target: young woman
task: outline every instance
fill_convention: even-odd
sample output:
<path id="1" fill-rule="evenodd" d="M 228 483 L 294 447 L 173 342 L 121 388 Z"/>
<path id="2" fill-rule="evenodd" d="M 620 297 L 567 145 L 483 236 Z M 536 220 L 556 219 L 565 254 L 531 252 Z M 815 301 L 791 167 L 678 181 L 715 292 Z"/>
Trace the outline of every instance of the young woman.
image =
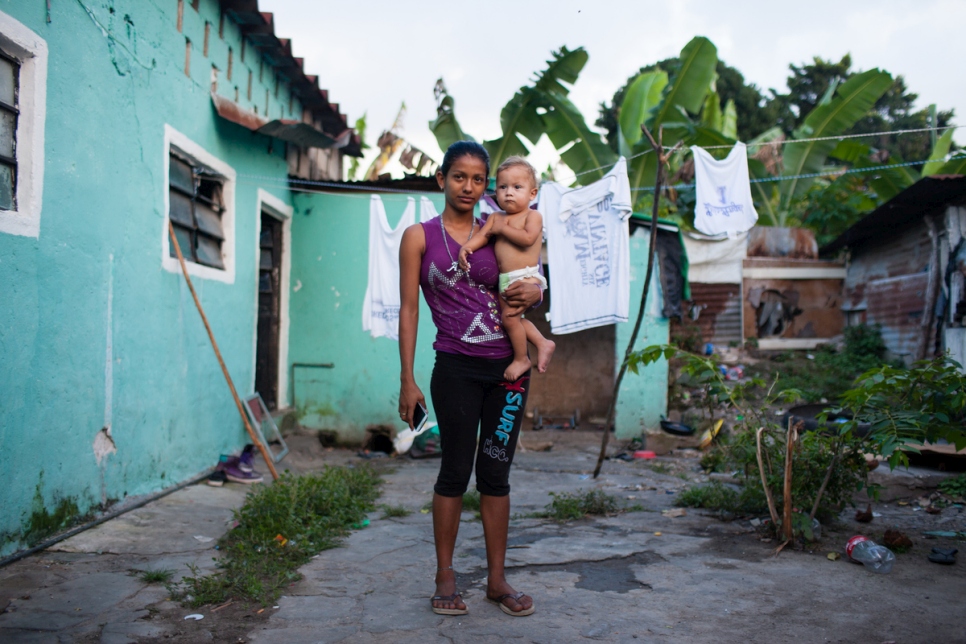
<path id="1" fill-rule="evenodd" d="M 437 557 L 436 590 L 431 602 L 434 613 L 459 616 L 468 612 L 454 581 L 453 557 L 463 499 L 475 461 L 488 566 L 487 598 L 499 604 L 505 613 L 519 617 L 533 613 L 532 598 L 516 591 L 506 582 L 504 570 L 510 507 L 508 478 L 529 388 L 529 371 L 515 382 L 504 381 L 503 374 L 513 359 L 512 347 L 501 326 L 501 307 L 518 312 L 533 306 L 542 299 L 539 285 L 520 281 L 498 295 L 499 270 L 492 244 L 475 252 L 468 272 L 458 268 L 458 254 L 461 246 L 481 230 L 473 210 L 488 183 L 489 155 L 481 145 L 463 140 L 449 147 L 436 176 L 447 202 L 441 216 L 406 229 L 400 248 L 401 307 L 399 325 L 401 376 L 399 414 L 411 427 L 415 406 L 426 401 L 413 376 L 420 287 L 430 308 L 437 333 L 434 345 L 436 360 L 430 387 L 440 432 L 442 457 L 433 500 L 434 537 Z"/>

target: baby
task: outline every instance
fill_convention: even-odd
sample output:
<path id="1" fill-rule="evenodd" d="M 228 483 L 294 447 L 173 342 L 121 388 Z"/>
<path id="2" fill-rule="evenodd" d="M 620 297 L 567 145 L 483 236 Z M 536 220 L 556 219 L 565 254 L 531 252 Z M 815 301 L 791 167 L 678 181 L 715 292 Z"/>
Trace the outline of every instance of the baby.
<path id="1" fill-rule="evenodd" d="M 474 236 L 459 251 L 459 264 L 464 271 L 469 269 L 468 257 L 495 237 L 495 252 L 500 271 L 499 288 L 501 294 L 513 283 L 521 280 L 540 284 L 545 289 L 548 284 L 539 270 L 542 241 L 542 215 L 528 207 L 538 193 L 536 173 L 532 165 L 521 157 L 513 156 L 505 160 L 499 167 L 496 174 L 496 200 L 504 212 L 490 214 L 478 235 Z M 533 324 L 522 317 L 522 311 L 509 314 L 505 306 L 501 310 L 502 324 L 510 340 L 513 351 L 513 362 L 505 369 L 504 378 L 509 381 L 517 381 L 531 366 L 527 351 L 527 340 L 537 348 L 537 368 L 540 373 L 545 372 L 555 349 L 555 343 L 543 337 Z"/>

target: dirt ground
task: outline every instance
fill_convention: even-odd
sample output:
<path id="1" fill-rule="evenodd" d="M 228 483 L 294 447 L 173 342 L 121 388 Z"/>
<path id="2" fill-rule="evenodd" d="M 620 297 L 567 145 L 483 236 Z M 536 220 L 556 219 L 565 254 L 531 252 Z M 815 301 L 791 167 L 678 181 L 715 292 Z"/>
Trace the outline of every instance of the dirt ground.
<path id="1" fill-rule="evenodd" d="M 302 569 L 304 579 L 290 587 L 274 606 L 229 605 L 187 609 L 171 601 L 162 585 L 142 583 L 131 571 L 168 567 L 187 575 L 189 563 L 204 571 L 213 570 L 214 542 L 198 539 L 220 537 L 247 491 L 241 486 L 188 488 L 0 570 L 0 641 L 7 642 L 474 642 L 656 641 L 665 642 L 966 642 L 962 605 L 966 592 L 966 549 L 954 566 L 935 565 L 925 559 L 932 546 L 963 546 L 953 539 L 927 539 L 922 533 L 932 530 L 966 531 L 964 508 L 946 508 L 937 516 L 916 509 L 923 478 L 897 479 L 895 500 L 872 507 L 878 515 L 871 524 L 856 524 L 853 509 L 845 510 L 815 546 L 774 553 L 776 543 L 761 534 L 747 519 L 725 522 L 706 512 L 687 509 L 684 516 L 667 516 L 678 491 L 709 478 L 700 471 L 697 452 L 685 449 L 649 462 L 608 460 L 599 479 L 590 478 L 600 441 L 599 432 L 547 431 L 526 433 L 525 443 L 553 442 L 552 451 L 518 453 L 514 466 L 508 574 L 511 583 L 532 595 L 539 610 L 527 619 L 509 618 L 483 600 L 485 563 L 480 522 L 465 512 L 457 550 L 458 581 L 472 614 L 456 619 L 433 615 L 428 608 L 433 563 L 430 515 L 421 512 L 430 498 L 436 460 L 369 459 L 384 475 L 382 503 L 411 509 L 409 517 L 388 519 L 373 511 L 370 526 L 351 535 L 342 547 L 324 552 Z M 889 575 L 873 575 L 860 566 L 826 558 L 857 532 L 878 539 L 888 527 L 904 531 L 914 542 Z M 549 492 L 576 492 L 597 488 L 643 510 L 564 523 L 530 517 L 550 502 Z M 292 435 L 285 467 L 301 473 L 332 464 L 362 462 L 354 450 L 322 448 L 312 435 Z M 192 612 L 205 615 L 201 621 L 185 621 Z"/>

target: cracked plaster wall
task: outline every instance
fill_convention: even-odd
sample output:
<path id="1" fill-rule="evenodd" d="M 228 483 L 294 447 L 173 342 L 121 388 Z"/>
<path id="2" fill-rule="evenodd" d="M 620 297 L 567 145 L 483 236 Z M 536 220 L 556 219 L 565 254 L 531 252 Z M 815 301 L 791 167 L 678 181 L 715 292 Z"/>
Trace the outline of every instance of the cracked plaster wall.
<path id="1" fill-rule="evenodd" d="M 261 186 L 290 204 L 289 192 L 241 176 L 287 177 L 283 146 L 234 125 L 217 120 L 209 99 L 212 62 L 224 69 L 229 44 L 235 51 L 233 83 L 247 83 L 247 68 L 259 65 L 253 46 L 241 63 L 238 27 L 226 20 L 225 41 L 218 38 L 218 2 L 203 0 L 198 12 L 185 2 L 183 34 L 176 30 L 176 2 L 83 0 L 54 2 L 48 25 L 45 2 L 0 1 L 0 9 L 46 40 L 49 51 L 43 211 L 39 238 L 0 234 L 0 280 L 5 286 L 0 311 L 0 449 L 4 484 L 0 489 L 0 555 L 21 547 L 17 539 L 38 487 L 48 510 L 61 499 L 75 500 L 82 514 L 104 501 L 156 491 L 195 475 L 247 440 L 183 276 L 161 270 L 165 163 L 164 128 L 167 123 L 231 166 L 239 175 L 235 197 L 236 278 L 231 284 L 195 278 L 195 285 L 237 388 L 244 394 L 253 387 L 256 284 L 256 192 Z M 190 78 L 184 75 L 185 36 L 194 41 Z M 205 19 L 213 22 L 208 58 L 201 52 Z M 252 94 L 264 103 L 266 89 L 275 83 L 266 72 L 265 84 L 256 83 Z M 287 112 L 288 94 L 283 88 L 284 105 L 270 95 L 270 112 Z M 94 439 L 108 425 L 113 446 Z M 233 98 L 234 90 L 223 78 L 218 90 Z"/>

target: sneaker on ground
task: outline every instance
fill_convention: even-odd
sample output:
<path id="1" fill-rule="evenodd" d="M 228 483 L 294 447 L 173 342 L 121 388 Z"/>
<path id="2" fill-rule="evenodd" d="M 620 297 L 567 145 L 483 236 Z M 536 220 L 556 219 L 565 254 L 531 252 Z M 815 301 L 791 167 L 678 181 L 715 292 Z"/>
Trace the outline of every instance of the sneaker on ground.
<path id="1" fill-rule="evenodd" d="M 207 480 L 207 484 L 211 486 L 220 487 L 228 480 L 225 472 L 219 469 L 210 475 Z"/>
<path id="2" fill-rule="evenodd" d="M 254 472 L 253 464 L 254 454 L 254 444 L 247 444 L 238 458 L 238 468 L 247 473 L 251 473 Z"/>
<path id="3" fill-rule="evenodd" d="M 228 463 L 224 469 L 225 475 L 228 481 L 239 483 L 247 484 L 262 483 L 263 477 L 253 470 L 246 472 L 240 468 L 240 461 L 233 461 Z"/>

